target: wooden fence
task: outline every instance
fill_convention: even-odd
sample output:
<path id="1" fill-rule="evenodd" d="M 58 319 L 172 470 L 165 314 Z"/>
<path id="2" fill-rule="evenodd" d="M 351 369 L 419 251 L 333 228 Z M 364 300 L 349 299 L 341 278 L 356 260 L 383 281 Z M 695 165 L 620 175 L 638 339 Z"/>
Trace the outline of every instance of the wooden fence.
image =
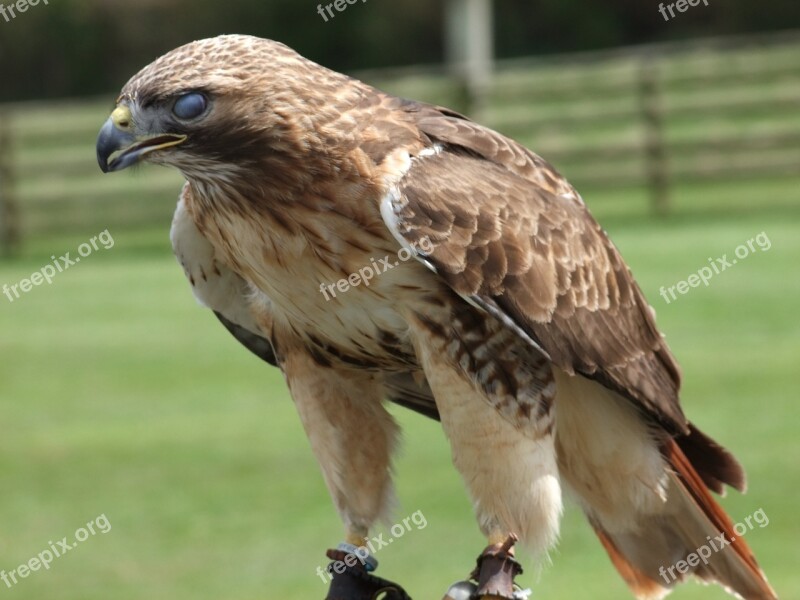
<path id="1" fill-rule="evenodd" d="M 472 97 L 440 67 L 399 69 L 356 73 L 358 77 L 392 93 L 454 107 L 470 113 L 470 106 L 482 107 L 473 117 L 524 143 L 556 165 L 578 188 L 641 186 L 649 188 L 654 212 L 668 212 L 671 190 L 679 182 L 800 175 L 800 31 L 777 35 L 720 39 L 545 58 L 498 61 L 490 84 L 481 98 Z M 95 231 L 108 227 L 127 228 L 168 222 L 182 181 L 178 174 L 163 168 L 103 177 L 95 163 L 94 148 L 95 134 L 112 107 L 109 98 L 55 103 L 34 103 L 0 106 L 0 251 L 10 254 L 21 239 L 54 231 Z"/>

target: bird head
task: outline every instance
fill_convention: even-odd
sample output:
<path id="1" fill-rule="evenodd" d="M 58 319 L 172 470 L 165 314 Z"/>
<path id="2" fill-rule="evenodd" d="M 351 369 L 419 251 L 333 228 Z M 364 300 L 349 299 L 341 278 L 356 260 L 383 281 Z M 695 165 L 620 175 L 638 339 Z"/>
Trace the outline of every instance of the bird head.
<path id="1" fill-rule="evenodd" d="M 325 112 L 331 110 L 324 92 L 331 90 L 329 98 L 346 78 L 312 63 L 280 43 L 244 35 L 226 35 L 187 44 L 164 55 L 140 71 L 123 88 L 112 113 L 101 129 L 97 141 L 97 160 L 103 172 L 120 171 L 143 161 L 177 167 L 189 179 L 226 176 L 255 167 L 275 171 L 301 159 L 314 145 L 315 120 L 325 118 Z"/>

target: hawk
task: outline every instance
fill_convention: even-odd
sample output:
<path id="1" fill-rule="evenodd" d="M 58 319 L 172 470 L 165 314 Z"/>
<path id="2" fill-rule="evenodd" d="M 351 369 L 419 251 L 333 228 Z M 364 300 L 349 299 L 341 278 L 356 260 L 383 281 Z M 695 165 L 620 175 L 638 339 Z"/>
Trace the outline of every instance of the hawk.
<path id="1" fill-rule="evenodd" d="M 196 296 L 246 348 L 281 369 L 344 527 L 345 541 L 359 547 L 392 504 L 391 462 L 399 429 L 385 406 L 391 401 L 440 421 L 487 542 L 494 549 L 513 532 L 535 558 L 545 556 L 558 537 L 563 490 L 575 497 L 612 561 L 637 598 L 661 598 L 689 575 L 724 586 L 730 593 L 749 600 L 777 598 L 750 551 L 710 492 L 722 493 L 726 485 L 744 492 L 746 475 L 732 455 L 688 421 L 679 403 L 680 371 L 631 272 L 576 190 L 546 161 L 514 141 L 451 110 L 393 96 L 307 60 L 281 43 L 240 34 L 193 42 L 163 55 L 128 81 L 98 138 L 96 155 L 103 172 L 118 171 L 142 161 L 176 167 L 186 179 L 170 231 L 173 247 Z M 673 566 L 715 538 L 726 547 L 677 571 Z M 364 268 L 392 258 L 369 280 Z"/>

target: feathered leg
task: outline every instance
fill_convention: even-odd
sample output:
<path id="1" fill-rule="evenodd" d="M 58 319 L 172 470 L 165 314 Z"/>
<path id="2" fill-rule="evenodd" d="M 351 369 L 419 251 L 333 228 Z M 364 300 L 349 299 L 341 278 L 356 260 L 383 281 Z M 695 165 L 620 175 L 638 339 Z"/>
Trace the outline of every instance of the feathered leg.
<path id="1" fill-rule="evenodd" d="M 415 347 L 440 413 L 442 425 L 451 445 L 453 461 L 463 478 L 472 499 L 478 521 L 491 549 L 485 552 L 480 562 L 488 566 L 511 532 L 518 535 L 521 543 L 538 558 L 542 558 L 557 539 L 562 506 L 554 443 L 551 407 L 554 388 L 550 366 L 496 320 L 483 318 L 470 307 L 455 304 L 451 312 L 443 314 L 432 311 L 411 318 Z M 480 598 L 512 598 L 507 585 L 496 587 L 498 570 L 506 569 L 508 585 L 517 572 L 506 565 L 481 570 L 478 593 Z M 510 559 L 510 546 L 501 552 Z"/>
<path id="2" fill-rule="evenodd" d="M 345 528 L 345 542 L 336 550 L 329 552 L 329 558 L 344 563 L 339 573 L 327 572 L 332 582 L 332 598 L 354 600 L 379 583 L 373 578 L 367 581 L 362 575 L 367 575 L 378 563 L 366 554 L 364 546 L 371 528 L 376 521 L 387 517 L 392 504 L 391 457 L 398 435 L 397 425 L 383 406 L 384 391 L 379 379 L 371 374 L 359 372 L 342 372 L 318 364 L 305 353 L 288 351 L 281 362 L 290 390 L 315 455 L 321 467 L 325 481 Z"/>

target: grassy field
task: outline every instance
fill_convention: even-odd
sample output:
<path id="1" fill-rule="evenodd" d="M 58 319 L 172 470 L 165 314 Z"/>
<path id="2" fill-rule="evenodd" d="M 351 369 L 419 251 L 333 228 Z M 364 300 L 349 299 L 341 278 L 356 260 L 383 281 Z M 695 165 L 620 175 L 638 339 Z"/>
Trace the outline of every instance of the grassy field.
<path id="1" fill-rule="evenodd" d="M 163 598 L 173 600 L 284 598 L 302 600 L 325 597 L 325 588 L 314 570 L 325 563 L 324 549 L 338 542 L 341 530 L 280 374 L 244 351 L 194 299 L 167 246 L 167 221 L 159 231 L 116 235 L 114 249 L 98 252 L 12 303 L 0 295 L 0 568 L 8 572 L 103 513 L 112 530 L 92 537 L 9 589 L 0 582 L 1 598 L 81 600 Z M 796 315 L 800 293 L 800 216 L 797 210 L 797 180 L 678 189 L 676 216 L 659 222 L 646 217 L 646 202 L 638 193 L 586 195 L 636 273 L 685 372 L 683 401 L 689 416 L 721 442 L 732 448 L 749 471 L 749 494 L 732 493 L 722 502 L 736 522 L 763 508 L 770 525 L 748 532 L 748 540 L 782 598 L 799 598 L 797 493 L 799 485 L 797 415 L 800 324 Z M 397 465 L 398 519 L 420 510 L 428 521 L 380 552 L 382 576 L 399 579 L 416 599 L 439 599 L 449 584 L 466 576 L 483 544 L 438 425 L 398 409 L 405 436 Z M 552 567 L 522 576 L 537 598 L 621 599 L 630 595 L 575 506 L 569 504 Z M 658 295 L 659 286 L 671 286 L 707 264 L 708 257 L 732 256 L 735 248 L 763 231 L 773 244 L 769 251 L 756 253 L 669 305 Z M 13 263 L 0 263 L 0 283 L 14 284 L 49 262 L 50 255 L 73 251 L 88 238 L 70 237 L 38 242 Z M 689 584 L 670 596 L 679 600 L 728 597 L 720 590 Z M 759 211 L 761 198 L 786 200 Z"/>

